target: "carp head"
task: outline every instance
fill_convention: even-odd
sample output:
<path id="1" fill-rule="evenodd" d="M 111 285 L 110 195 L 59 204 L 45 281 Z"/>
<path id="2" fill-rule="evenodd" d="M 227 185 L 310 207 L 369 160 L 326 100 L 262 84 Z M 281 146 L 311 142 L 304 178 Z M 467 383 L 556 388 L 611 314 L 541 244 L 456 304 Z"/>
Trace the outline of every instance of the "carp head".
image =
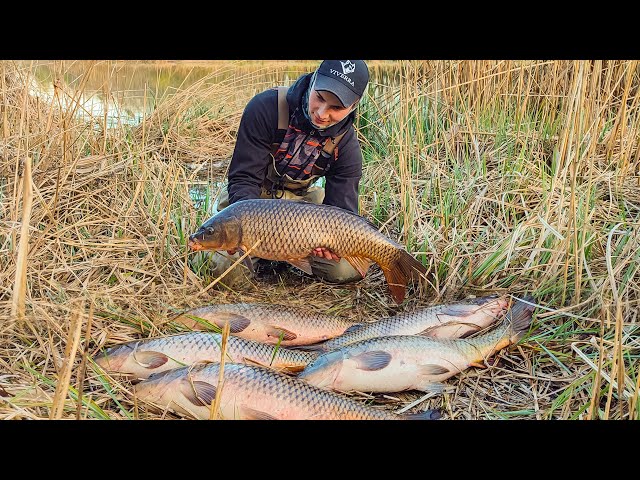
<path id="1" fill-rule="evenodd" d="M 236 217 L 225 214 L 226 212 L 222 211 L 205 222 L 196 232 L 189 236 L 188 246 L 192 251 L 209 250 L 233 250 L 239 248 L 242 242 L 242 228 L 240 220 Z"/>
<path id="2" fill-rule="evenodd" d="M 125 362 L 130 356 L 134 349 L 131 344 L 127 343 L 128 344 L 119 345 L 109 348 L 101 352 L 94 356 L 94 360 L 103 370 L 112 371 L 119 371 Z"/>
<path id="3" fill-rule="evenodd" d="M 298 374 L 298 378 L 302 379 L 308 383 L 317 387 L 325 389 L 334 389 L 336 386 L 336 380 L 342 369 L 344 358 L 343 354 L 339 349 L 322 354 L 308 364 L 300 374 Z"/>

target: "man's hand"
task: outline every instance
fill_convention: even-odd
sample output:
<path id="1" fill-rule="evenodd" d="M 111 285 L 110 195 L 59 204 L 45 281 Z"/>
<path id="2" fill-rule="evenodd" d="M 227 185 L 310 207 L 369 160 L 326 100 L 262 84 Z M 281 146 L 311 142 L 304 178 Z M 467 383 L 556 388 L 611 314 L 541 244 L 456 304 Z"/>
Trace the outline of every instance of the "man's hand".
<path id="1" fill-rule="evenodd" d="M 337 255 L 329 250 L 323 247 L 318 247 L 314 249 L 313 248 L 312 254 L 316 256 L 323 257 L 329 260 L 333 260 L 337 262 L 339 262 L 341 258 Z"/>

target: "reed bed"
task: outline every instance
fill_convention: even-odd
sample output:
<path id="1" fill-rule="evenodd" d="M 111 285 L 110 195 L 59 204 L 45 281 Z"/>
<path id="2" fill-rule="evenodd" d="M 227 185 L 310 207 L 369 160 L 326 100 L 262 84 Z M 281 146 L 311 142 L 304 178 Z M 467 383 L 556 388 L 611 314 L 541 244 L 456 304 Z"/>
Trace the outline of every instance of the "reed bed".
<path id="1" fill-rule="evenodd" d="M 75 89 L 60 80 L 72 69 L 68 62 L 52 62 L 53 94 L 48 100 L 31 94 L 35 66 L 2 61 L 0 70 L 0 419 L 78 418 L 83 419 L 178 418 L 134 401 L 129 383 L 100 371 L 91 361 L 92 354 L 113 343 L 178 331 L 171 319 L 176 313 L 202 304 L 259 301 L 292 304 L 366 321 L 405 310 L 492 292 L 533 293 L 537 307 L 532 328 L 518 345 L 499 352 L 483 369 L 472 368 L 449 380 L 442 396 L 405 392 L 392 395 L 355 394 L 363 401 L 401 412 L 440 408 L 449 419 L 637 419 L 639 415 L 638 327 L 640 244 L 639 70 L 637 61 L 548 61 L 488 61 L 370 62 L 373 80 L 358 112 L 357 127 L 365 158 L 359 210 L 391 237 L 406 245 L 430 269 L 427 281 L 411 288 L 403 306 L 392 305 L 381 272 L 375 269 L 359 284 L 331 286 L 294 273 L 235 284 L 208 276 L 205 264 L 186 249 L 186 238 L 209 215 L 225 174 L 243 107 L 251 96 L 274 83 L 288 84 L 318 62 L 211 62 L 207 74 L 163 96 L 158 85 L 147 85 L 143 103 L 152 107 L 138 125 L 110 125 L 106 114 L 80 118 L 84 86 L 100 64 L 82 65 Z M 193 185 L 205 183 L 203 198 L 193 201 Z M 117 93 L 107 79 L 102 89 L 105 99 Z M 265 80 L 264 72 L 272 72 L 277 81 Z"/>

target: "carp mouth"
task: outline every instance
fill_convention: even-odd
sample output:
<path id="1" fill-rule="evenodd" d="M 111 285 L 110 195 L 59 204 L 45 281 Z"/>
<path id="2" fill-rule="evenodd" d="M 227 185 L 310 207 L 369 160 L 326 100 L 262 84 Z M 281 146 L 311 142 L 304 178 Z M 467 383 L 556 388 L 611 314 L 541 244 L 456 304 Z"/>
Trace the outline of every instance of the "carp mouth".
<path id="1" fill-rule="evenodd" d="M 191 237 L 190 237 L 187 244 L 191 251 L 198 251 L 205 250 L 205 247 L 197 240 Z"/>
<path id="2" fill-rule="evenodd" d="M 206 250 L 213 251 L 224 250 L 226 241 L 224 230 L 213 231 L 215 230 L 210 227 L 202 227 L 189 236 L 187 244 L 192 251 L 199 251 Z"/>
<path id="3" fill-rule="evenodd" d="M 211 244 L 213 242 L 208 242 L 206 230 L 201 229 L 189 236 L 187 244 L 191 251 L 195 251 L 210 250 L 214 249 Z"/>

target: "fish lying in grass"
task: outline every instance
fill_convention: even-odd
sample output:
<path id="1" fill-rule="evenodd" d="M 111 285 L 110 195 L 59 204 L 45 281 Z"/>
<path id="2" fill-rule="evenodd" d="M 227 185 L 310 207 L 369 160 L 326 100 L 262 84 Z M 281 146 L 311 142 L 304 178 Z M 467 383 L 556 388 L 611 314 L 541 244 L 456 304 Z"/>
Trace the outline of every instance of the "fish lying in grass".
<path id="1" fill-rule="evenodd" d="M 393 298 L 398 304 L 404 300 L 408 281 L 426 273 L 426 268 L 400 245 L 380 232 L 374 225 L 362 216 L 336 206 L 320 205 L 296 200 L 253 199 L 236 202 L 210 218 L 194 233 L 189 237 L 189 247 L 193 250 L 233 250 L 240 249 L 246 252 L 251 248 L 251 255 L 266 259 L 286 261 L 312 275 L 309 259 L 315 247 L 323 247 L 344 258 L 364 277 L 371 263 L 375 262 L 381 267 Z"/>
<path id="2" fill-rule="evenodd" d="M 281 305 L 260 303 L 236 303 L 203 306 L 192 309 L 178 316 L 173 320 L 193 329 L 223 329 L 225 322 L 229 321 L 231 335 L 240 337 L 264 343 L 277 344 L 284 346 L 308 345 L 332 338 L 336 336 L 360 327 L 362 324 L 334 315 L 325 314 L 308 311 L 295 307 L 289 307 Z"/>
<path id="3" fill-rule="evenodd" d="M 406 312 L 365 324 L 358 328 L 344 333 L 327 341 L 313 345 L 298 347 L 303 350 L 314 351 L 328 351 L 337 349 L 349 344 L 371 338 L 401 335 L 420 335 L 437 338 L 462 338 L 478 331 L 492 324 L 505 313 L 509 303 L 506 296 L 489 295 L 473 299 L 467 299 L 460 302 L 433 306 L 410 312 Z"/>
<path id="4" fill-rule="evenodd" d="M 366 405 L 344 395 L 315 387 L 295 378 L 264 367 L 241 364 L 225 364 L 223 387 L 218 390 L 219 363 L 209 363 L 175 369 L 153 375 L 135 386 L 134 391 L 138 399 L 199 419 L 210 419 L 210 408 L 217 394 L 221 395 L 219 405 L 222 419 L 293 420 L 357 420 L 436 419 L 440 417 L 439 411 L 430 410 L 416 414 L 403 415 Z"/>
<path id="5" fill-rule="evenodd" d="M 95 362 L 106 371 L 120 373 L 135 381 L 147 378 L 152 374 L 200 362 L 220 362 L 221 356 L 222 334 L 207 332 L 190 332 L 186 333 L 128 342 L 114 346 L 94 358 Z M 227 344 L 225 361 L 239 363 L 253 363 L 277 369 L 283 369 L 293 373 L 301 371 L 317 354 L 312 352 L 295 351 L 280 347 L 260 343 L 229 335 Z"/>
<path id="6" fill-rule="evenodd" d="M 492 330 L 474 337 L 462 339 L 429 338 L 422 336 L 395 336 L 374 338 L 350 344 L 342 348 L 322 354 L 312 362 L 299 374 L 298 378 L 318 387 L 345 392 L 351 391 L 368 392 L 398 392 L 407 390 L 436 391 L 442 390 L 441 382 L 472 366 L 482 367 L 484 359 L 501 349 L 517 342 L 530 325 L 534 307 L 517 300 L 506 313 L 502 322 Z"/>

